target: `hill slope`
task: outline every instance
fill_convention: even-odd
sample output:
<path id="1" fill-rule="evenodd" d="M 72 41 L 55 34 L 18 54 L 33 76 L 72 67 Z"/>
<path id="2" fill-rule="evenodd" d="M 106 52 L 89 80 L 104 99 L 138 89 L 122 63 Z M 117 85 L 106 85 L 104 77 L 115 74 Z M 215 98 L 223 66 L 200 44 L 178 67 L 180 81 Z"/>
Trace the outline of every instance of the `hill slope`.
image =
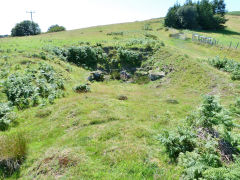
<path id="1" fill-rule="evenodd" d="M 217 70 L 209 65 L 205 60 L 218 56 L 240 61 L 239 49 L 229 48 L 230 43 L 236 46 L 240 39 L 239 16 L 228 16 L 228 28 L 221 32 L 201 32 L 183 31 L 186 40 L 170 37 L 180 31 L 163 27 L 163 19 L 155 19 L 147 21 L 95 27 L 70 31 L 48 34 L 32 37 L 10 38 L 0 39 L 0 50 L 1 73 L 8 69 L 7 75 L 1 75 L 1 80 L 5 80 L 11 74 L 17 71 L 20 73 L 29 68 L 34 68 L 40 62 L 50 65 L 60 74 L 65 83 L 64 97 L 55 100 L 53 104 L 33 107 L 22 110 L 15 109 L 17 116 L 17 124 L 1 134 L 12 134 L 20 131 L 24 133 L 27 138 L 28 153 L 19 171 L 8 178 L 33 179 L 141 179 L 179 179 L 181 172 L 181 168 L 169 162 L 168 157 L 163 153 L 164 149 L 159 143 L 156 136 L 164 130 L 174 128 L 181 124 L 183 119 L 198 107 L 204 94 L 218 95 L 225 107 L 232 103 L 239 94 L 239 88 L 238 81 L 231 80 L 230 74 Z M 86 43 L 93 47 L 99 42 L 103 47 L 109 49 L 113 47 L 127 47 L 129 43 L 134 42 L 138 39 L 158 40 L 161 45 L 153 54 L 147 56 L 146 63 L 157 69 L 162 69 L 170 66 L 172 70 L 165 78 L 145 84 L 127 83 L 116 80 L 111 80 L 91 83 L 91 93 L 74 93 L 73 88 L 77 85 L 86 83 L 90 70 L 71 64 L 52 54 L 48 50 L 56 47 L 63 47 L 78 46 Z M 221 46 L 210 46 L 192 42 L 192 32 L 215 38 L 221 42 Z M 3 91 L 0 95 L 0 102 L 7 102 L 7 97 Z M 117 98 L 121 95 L 127 96 L 128 100 L 122 101 Z M 136 43 L 140 50 L 144 45 Z M 137 48 L 130 45 L 131 49 Z"/>

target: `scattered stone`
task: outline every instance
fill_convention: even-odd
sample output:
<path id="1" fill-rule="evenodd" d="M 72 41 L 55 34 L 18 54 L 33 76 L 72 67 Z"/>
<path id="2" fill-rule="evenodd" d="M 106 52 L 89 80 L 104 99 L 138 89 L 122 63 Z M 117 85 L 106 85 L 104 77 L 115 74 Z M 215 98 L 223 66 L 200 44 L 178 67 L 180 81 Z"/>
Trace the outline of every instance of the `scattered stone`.
<path id="1" fill-rule="evenodd" d="M 166 74 L 164 73 L 166 72 L 159 72 L 149 71 L 149 75 L 148 75 L 151 81 L 155 81 L 159 79 L 164 78 Z"/>
<path id="2" fill-rule="evenodd" d="M 128 97 L 124 95 L 120 95 L 119 97 L 118 95 L 118 100 L 122 100 L 123 101 L 128 100 Z"/>
<path id="3" fill-rule="evenodd" d="M 102 71 L 98 70 L 99 71 L 95 71 L 91 72 L 89 77 L 88 78 L 88 79 L 90 82 L 95 81 L 100 82 L 104 81 L 104 73 Z"/>

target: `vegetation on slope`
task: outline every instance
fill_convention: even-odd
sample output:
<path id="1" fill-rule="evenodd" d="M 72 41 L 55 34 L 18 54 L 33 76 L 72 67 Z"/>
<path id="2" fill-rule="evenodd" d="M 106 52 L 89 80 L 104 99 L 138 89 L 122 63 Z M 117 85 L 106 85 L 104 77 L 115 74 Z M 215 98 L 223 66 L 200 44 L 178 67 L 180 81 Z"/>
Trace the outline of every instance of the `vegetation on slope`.
<path id="1" fill-rule="evenodd" d="M 16 160 L 11 162 L 19 165 L 9 174 L 3 171 L 2 175 L 6 178 L 13 179 L 80 179 L 139 179 L 177 179 L 187 172 L 188 167 L 169 162 L 169 158 L 165 153 L 165 147 L 159 143 L 157 136 L 165 130 L 174 130 L 185 123 L 182 120 L 199 106 L 203 94 L 219 95 L 224 107 L 227 107 L 234 102 L 239 93 L 238 81 L 231 80 L 230 74 L 213 67 L 206 60 L 218 55 L 222 60 L 226 55 L 228 59 L 240 60 L 238 51 L 207 46 L 180 39 L 170 38 L 168 34 L 179 33 L 174 29 L 164 29 L 163 19 L 156 19 L 147 21 L 106 26 L 47 34 L 33 37 L 13 38 L 0 39 L 1 84 L 0 101 L 5 109 L 1 110 L 0 119 L 10 112 L 14 114 L 14 119 L 4 131 L 0 132 L 2 138 L 20 133 L 22 151 L 20 151 L 16 138 L 7 138 L 14 140 L 2 144 L 12 144 L 5 155 L 0 155 L 0 161 L 11 159 Z M 166 77 L 155 81 L 125 83 L 121 81 L 107 78 L 102 82 L 86 82 L 91 70 L 106 70 L 115 61 L 120 71 L 127 68 L 124 59 L 129 63 L 128 53 L 135 59 L 136 52 L 144 56 L 140 64 L 132 63 L 142 68 L 132 73 L 136 75 L 151 71 L 157 72 L 166 71 Z M 5 104 L 10 100 L 4 90 L 4 81 L 13 83 L 9 76 L 18 73 L 21 80 L 30 75 L 28 83 L 19 83 L 26 87 L 32 83 L 39 101 L 38 105 L 34 106 L 32 100 L 33 94 L 29 91 L 29 102 L 27 108 L 17 108 L 17 104 L 9 104 L 11 110 Z M 236 33 L 224 35 L 218 32 L 211 32 L 213 36 L 227 42 L 236 40 Z M 49 95 L 58 90 L 64 91 L 64 96 L 49 103 Z M 64 89 L 48 80 L 49 75 L 56 80 L 64 80 Z M 221 172 L 230 172 L 223 162 Z M 238 111 L 237 105 L 231 105 L 235 115 Z M 48 66 L 47 71 L 40 69 L 41 64 Z M 184 31 L 187 37 L 191 37 L 192 32 Z M 86 66 L 89 57 L 95 60 Z M 40 87 L 36 80 L 44 80 Z M 46 96 L 42 96 L 40 92 L 50 92 Z M 74 61 L 68 61 L 74 52 Z M 82 58 L 81 54 L 86 52 L 91 52 Z M 210 168 L 213 173 L 209 173 L 209 177 L 217 172 Z M 233 128 L 232 132 L 238 133 L 238 129 Z M 237 161 L 229 166 L 237 166 Z M 236 114 L 235 123 L 239 121 Z M 108 71 L 106 76 L 112 76 Z M 19 151 L 23 153 L 10 153 Z M 230 31 L 235 33 L 235 28 Z M 43 87 L 44 91 L 38 91 Z M 205 170 L 203 174 L 207 178 Z M 80 61 L 75 61 L 78 57 Z"/>

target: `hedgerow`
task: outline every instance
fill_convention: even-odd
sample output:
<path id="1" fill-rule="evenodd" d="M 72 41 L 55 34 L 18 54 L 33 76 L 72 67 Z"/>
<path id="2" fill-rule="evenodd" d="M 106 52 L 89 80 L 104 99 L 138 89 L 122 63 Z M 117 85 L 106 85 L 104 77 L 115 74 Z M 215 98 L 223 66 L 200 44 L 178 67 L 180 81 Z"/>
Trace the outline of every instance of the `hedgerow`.
<path id="1" fill-rule="evenodd" d="M 205 96 L 199 111 L 188 117 L 184 125 L 178 128 L 176 132 L 166 132 L 160 135 L 159 141 L 165 146 L 166 152 L 171 160 L 177 162 L 179 166 L 183 167 L 182 179 L 210 179 L 214 180 L 223 179 L 237 179 L 240 177 L 239 164 L 240 160 L 239 156 L 240 138 L 231 131 L 235 125 L 227 110 L 223 108 L 213 96 Z"/>

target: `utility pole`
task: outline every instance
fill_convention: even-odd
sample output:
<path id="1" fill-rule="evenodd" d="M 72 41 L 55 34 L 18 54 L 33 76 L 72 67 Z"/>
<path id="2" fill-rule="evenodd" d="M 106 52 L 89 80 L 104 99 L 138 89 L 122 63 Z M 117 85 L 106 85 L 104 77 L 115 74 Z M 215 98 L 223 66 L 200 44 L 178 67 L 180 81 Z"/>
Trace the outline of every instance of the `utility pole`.
<path id="1" fill-rule="evenodd" d="M 31 20 L 33 23 L 33 13 L 36 13 L 33 11 L 28 11 L 30 12 L 27 11 L 26 13 L 30 13 L 31 15 Z"/>

